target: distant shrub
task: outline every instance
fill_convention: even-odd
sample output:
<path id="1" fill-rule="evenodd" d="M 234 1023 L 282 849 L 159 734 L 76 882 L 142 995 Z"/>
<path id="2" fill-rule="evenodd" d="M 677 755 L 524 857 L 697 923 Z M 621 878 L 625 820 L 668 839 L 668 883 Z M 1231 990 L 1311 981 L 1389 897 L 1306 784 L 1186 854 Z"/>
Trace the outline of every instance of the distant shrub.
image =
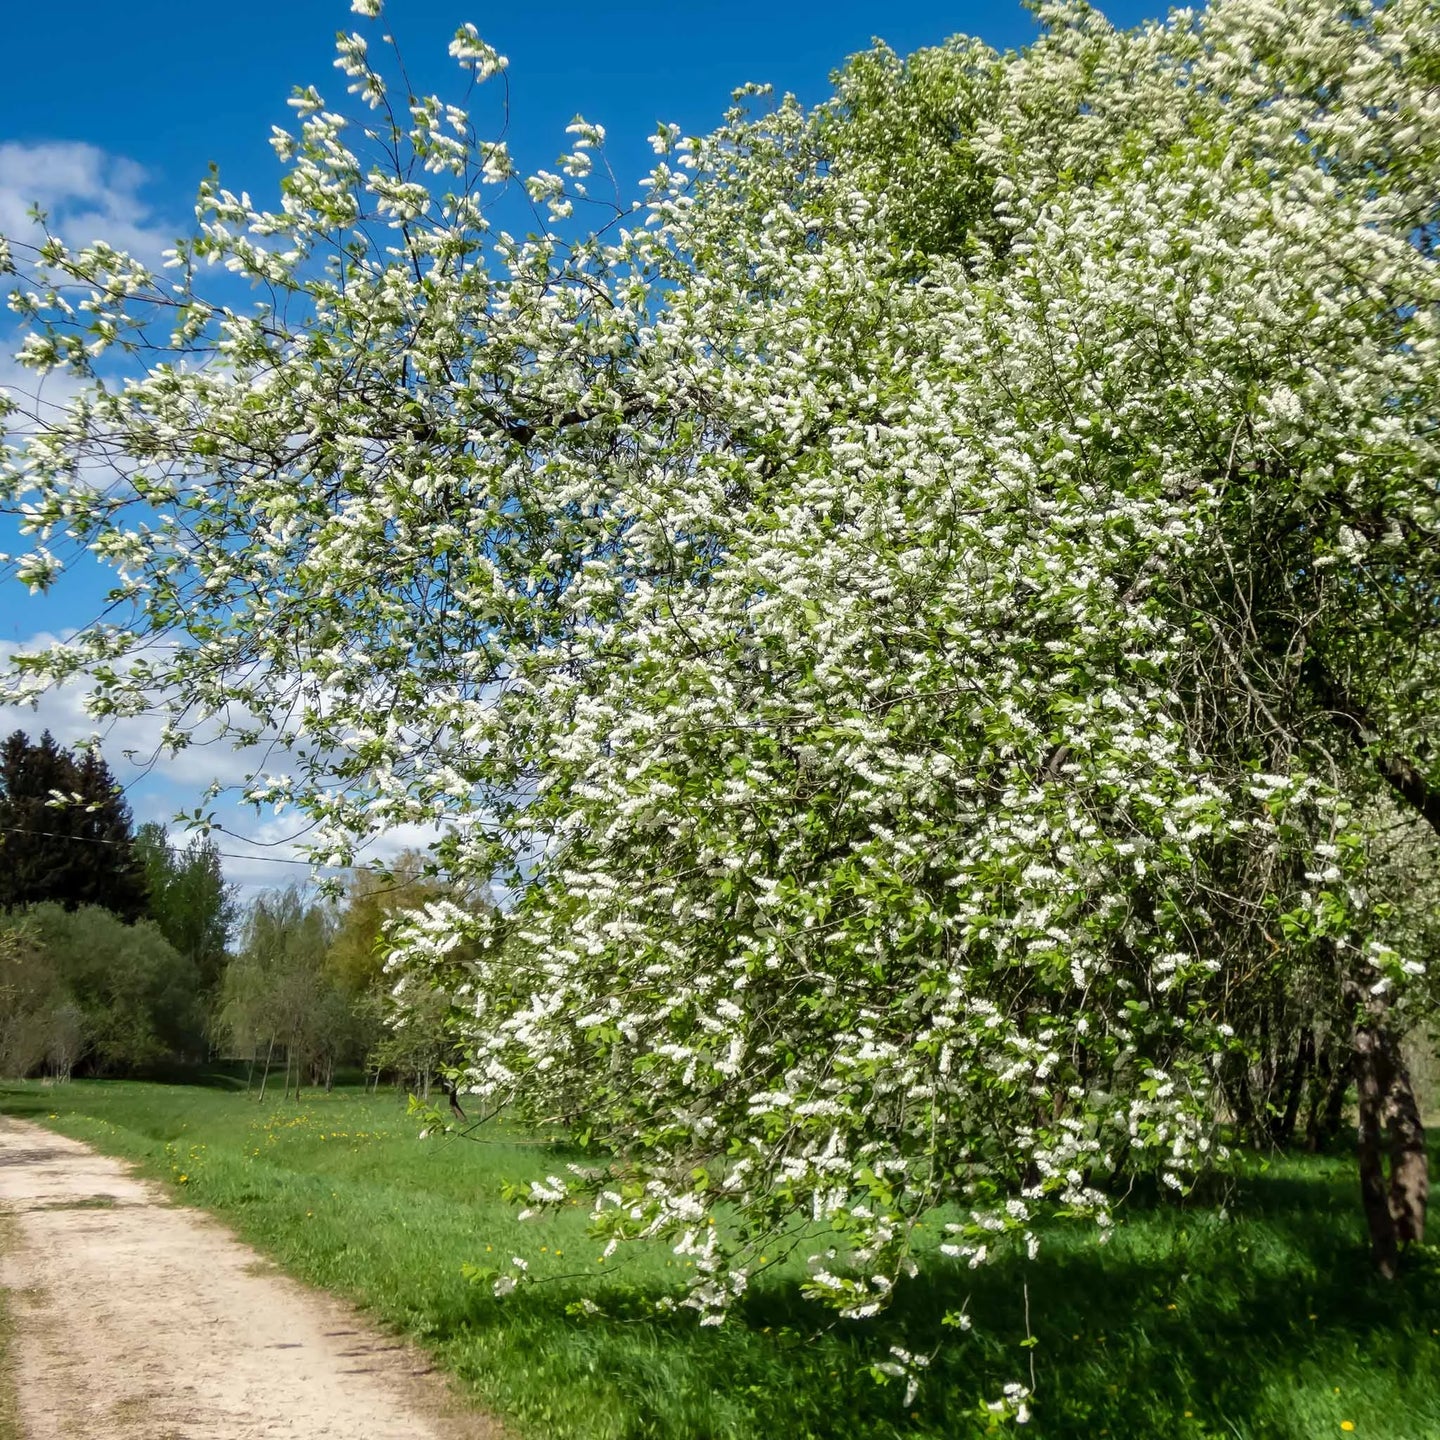
<path id="1" fill-rule="evenodd" d="M 197 1054 L 202 1044 L 197 972 L 193 960 L 178 953 L 149 921 L 126 926 L 114 913 L 92 906 L 69 911 L 57 904 L 46 903 L 20 909 L 0 919 L 0 1067 L 8 1075 L 28 1075 L 42 1068 L 64 1079 L 77 1067 L 103 1074 L 129 1071 L 168 1058 L 183 1058 Z"/>

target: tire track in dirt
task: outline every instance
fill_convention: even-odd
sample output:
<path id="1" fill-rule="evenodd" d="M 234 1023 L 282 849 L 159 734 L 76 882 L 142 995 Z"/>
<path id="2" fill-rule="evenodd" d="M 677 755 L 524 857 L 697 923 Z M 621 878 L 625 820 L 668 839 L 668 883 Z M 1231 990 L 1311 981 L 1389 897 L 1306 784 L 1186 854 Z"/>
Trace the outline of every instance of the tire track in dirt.
<path id="1" fill-rule="evenodd" d="M 159 1187 L 135 1177 L 122 1163 L 28 1122 L 0 1116 L 0 1208 L 10 1215 L 9 1242 L 0 1264 L 13 1326 L 10 1360 L 24 1440 L 504 1440 L 501 1426 L 485 1417 L 463 1414 L 447 1387 L 416 1350 L 373 1329 L 344 1304 L 280 1275 L 210 1216 L 170 1204 Z"/>

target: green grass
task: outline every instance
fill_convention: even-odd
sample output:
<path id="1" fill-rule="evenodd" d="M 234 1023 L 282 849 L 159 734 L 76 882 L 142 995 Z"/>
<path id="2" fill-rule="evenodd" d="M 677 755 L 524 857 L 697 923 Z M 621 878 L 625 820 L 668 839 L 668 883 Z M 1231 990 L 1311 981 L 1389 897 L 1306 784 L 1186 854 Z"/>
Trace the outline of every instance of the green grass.
<path id="1" fill-rule="evenodd" d="M 1038 1440 L 1202 1440 L 1307 1440 L 1345 1433 L 1382 1440 L 1436 1440 L 1440 1427 L 1440 1262 L 1423 1251 L 1401 1281 L 1386 1285 L 1368 1270 L 1352 1164 L 1343 1156 L 1251 1162 L 1205 1205 L 1127 1202 L 1112 1242 L 1100 1248 L 1087 1228 L 1055 1229 L 1034 1265 L 1009 1259 L 976 1272 L 940 1261 L 905 1290 L 883 1323 L 842 1323 L 813 1338 L 823 1315 L 798 1296 L 796 1268 L 767 1271 L 727 1326 L 701 1331 L 690 1317 L 650 1318 L 645 1303 L 679 1280 L 681 1263 L 662 1246 L 602 1263 L 580 1213 L 519 1225 L 501 1185 L 558 1170 L 568 1156 L 499 1124 L 486 1129 L 483 1142 L 419 1140 L 400 1103 L 351 1091 L 264 1106 L 226 1086 L 77 1082 L 67 1086 L 11 1085 L 0 1090 L 0 1106 L 137 1162 L 185 1201 L 211 1210 L 288 1271 L 358 1302 L 382 1322 L 415 1337 L 520 1433 L 546 1437 L 808 1440 L 979 1435 L 976 1403 L 1027 1368 L 1022 1282 L 1027 1281 L 1040 1405 L 1026 1432 Z M 894 1345 L 936 1354 L 926 1386 L 908 1408 L 898 1385 L 878 1386 L 865 1371 Z M 523 1254 L 544 1283 L 500 1301 L 462 1276 L 463 1264 L 502 1264 Z M 939 1320 L 968 1297 L 977 1330 L 962 1336 Z M 602 1307 L 600 1318 L 566 1313 L 584 1295 Z"/>

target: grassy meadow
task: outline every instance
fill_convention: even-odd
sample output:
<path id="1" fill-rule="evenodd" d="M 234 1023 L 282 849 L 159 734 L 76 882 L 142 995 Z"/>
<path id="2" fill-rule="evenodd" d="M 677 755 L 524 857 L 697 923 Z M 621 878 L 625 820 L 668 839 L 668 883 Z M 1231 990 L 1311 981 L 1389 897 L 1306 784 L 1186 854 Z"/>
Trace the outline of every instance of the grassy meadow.
<path id="1" fill-rule="evenodd" d="M 1038 1439 L 1308 1440 L 1342 1433 L 1382 1440 L 1431 1440 L 1440 1435 L 1440 1262 L 1421 1252 L 1401 1280 L 1387 1286 L 1368 1271 L 1352 1164 L 1347 1156 L 1248 1160 L 1201 1201 L 1125 1203 L 1112 1242 L 1099 1248 L 1088 1226 L 1052 1229 L 1037 1263 L 1004 1260 L 977 1272 L 936 1258 L 879 1324 L 834 1323 L 798 1295 L 799 1266 L 774 1266 L 757 1280 L 742 1309 L 721 1329 L 699 1329 L 690 1314 L 655 1319 L 644 1303 L 677 1283 L 681 1264 L 663 1245 L 603 1260 L 580 1212 L 519 1224 L 501 1186 L 552 1172 L 571 1156 L 499 1121 L 473 1139 L 421 1139 L 401 1100 L 350 1090 L 261 1105 L 217 1074 L 204 1083 L 76 1082 L 62 1086 L 11 1083 L 0 1088 L 0 1107 L 134 1161 L 184 1202 L 208 1209 L 291 1273 L 356 1301 L 382 1323 L 415 1338 L 520 1436 L 645 1440 L 849 1440 L 853 1437 L 966 1437 L 987 1433 L 975 1403 L 1036 1366 L 1038 1410 L 1023 1432 Z M 927 1384 L 908 1407 L 899 1384 L 879 1385 L 866 1371 L 894 1345 L 935 1354 Z M 499 1301 L 461 1273 L 464 1265 L 500 1265 L 523 1254 L 542 1283 Z M 968 1299 L 977 1324 L 969 1335 L 941 1326 L 939 1317 Z M 1033 1350 L 1025 1349 L 1024 1281 L 1028 1287 Z M 601 1315 L 576 1314 L 582 1296 L 598 1304 Z"/>

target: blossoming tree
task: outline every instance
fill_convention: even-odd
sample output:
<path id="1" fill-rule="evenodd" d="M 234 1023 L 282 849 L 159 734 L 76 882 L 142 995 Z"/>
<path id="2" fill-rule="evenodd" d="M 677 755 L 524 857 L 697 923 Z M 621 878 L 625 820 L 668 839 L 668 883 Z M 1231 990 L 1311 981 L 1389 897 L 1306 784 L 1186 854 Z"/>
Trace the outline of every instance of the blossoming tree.
<path id="1" fill-rule="evenodd" d="M 813 1295 L 850 1316 L 872 1315 L 915 1264 L 915 1222 L 942 1201 L 962 1207 L 943 1248 L 976 1264 L 1054 1209 L 1105 1216 L 1107 1175 L 1145 1164 L 1178 1188 L 1205 1155 L 1220 1104 L 1242 1106 L 1248 1035 L 1271 993 L 1308 997 L 1360 1066 L 1372 1234 L 1383 1267 L 1423 1222 L 1423 1148 L 1393 1044 L 1402 1016 L 1424 1004 L 1424 908 L 1391 859 L 1397 826 L 1413 851 L 1440 822 L 1437 684 L 1440 8 L 1431 0 L 1222 0 L 1125 33 L 1080 3 L 1042 6 L 1043 38 L 1016 55 L 960 39 L 902 61 L 882 47 L 852 60 L 817 111 L 749 87 L 708 137 L 661 125 L 644 194 L 577 229 L 605 132 L 579 118 L 557 172 L 524 177 L 466 108 L 406 91 L 377 32 L 342 36 L 338 54 L 359 118 L 297 91 L 277 209 L 207 182 L 195 231 L 160 274 L 104 245 L 6 246 L 26 365 L 87 382 L 60 417 L 12 415 L 0 486 L 35 541 L 15 570 L 33 588 L 58 583 L 67 547 L 115 566 L 106 618 L 18 666 L 12 695 L 85 675 L 96 716 L 159 710 L 177 748 L 202 720 L 285 740 L 291 773 L 256 775 L 249 794 L 308 812 L 317 859 L 346 864 L 365 835 L 394 823 L 440 823 L 447 870 L 507 885 L 517 899 L 503 918 L 430 905 L 400 934 L 394 969 L 456 990 L 470 1093 L 583 1127 L 614 1162 L 535 1187 L 535 1207 L 589 1192 L 604 1234 L 667 1236 L 696 1266 L 679 1302 L 718 1322 L 766 1257 L 803 1246 Z M 527 190 L 535 226 L 523 239 L 493 225 L 488 198 L 506 184 Z M 450 48 L 475 83 L 506 65 L 468 26 Z M 253 285 L 245 306 L 206 282 L 214 265 Z M 1388 1194 L 1380 1126 L 1394 1141 Z"/>

